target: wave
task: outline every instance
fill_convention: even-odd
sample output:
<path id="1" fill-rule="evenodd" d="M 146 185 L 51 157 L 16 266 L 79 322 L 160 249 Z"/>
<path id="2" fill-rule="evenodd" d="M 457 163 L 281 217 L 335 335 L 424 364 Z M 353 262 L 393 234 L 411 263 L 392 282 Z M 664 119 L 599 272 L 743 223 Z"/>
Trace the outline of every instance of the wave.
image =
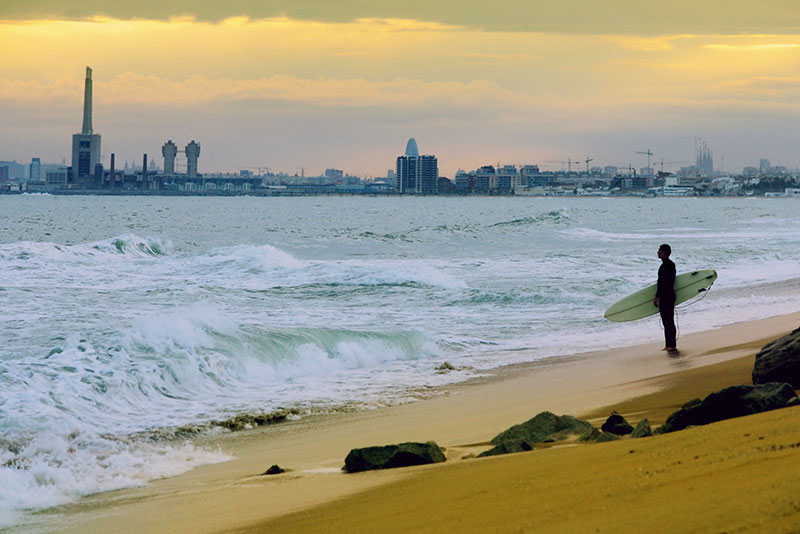
<path id="1" fill-rule="evenodd" d="M 147 257 L 168 255 L 172 244 L 168 241 L 155 237 L 142 237 L 132 234 L 125 234 L 96 242 L 73 245 L 67 245 L 49 242 L 35 242 L 25 241 L 0 245 L 0 260 L 6 261 L 25 260 L 40 260 L 54 261 L 77 258 L 94 257 L 101 255 L 126 256 Z"/>
<path id="2" fill-rule="evenodd" d="M 71 501 L 89 493 L 142 484 L 155 478 L 177 474 L 200 464 L 226 460 L 224 456 L 181 443 L 163 442 L 163 438 L 187 437 L 213 427 L 232 429 L 274 421 L 281 417 L 302 415 L 317 406 L 325 410 L 336 404 L 363 409 L 376 402 L 386 403 L 386 389 L 402 390 L 403 368 L 393 368 L 394 363 L 438 358 L 442 350 L 422 332 L 279 326 L 240 322 L 212 304 L 198 304 L 165 313 L 143 315 L 121 331 L 68 335 L 42 354 L 0 361 L 0 474 L 0 525 L 19 521 L 18 510 L 48 507 Z M 255 405 L 273 416 L 249 415 Z"/>
<path id="3" fill-rule="evenodd" d="M 539 215 L 520 218 L 495 223 L 488 226 L 490 228 L 514 227 L 518 226 L 539 225 L 544 223 L 557 224 L 562 224 L 570 222 L 570 217 L 567 209 L 561 209 L 547 212 Z"/>

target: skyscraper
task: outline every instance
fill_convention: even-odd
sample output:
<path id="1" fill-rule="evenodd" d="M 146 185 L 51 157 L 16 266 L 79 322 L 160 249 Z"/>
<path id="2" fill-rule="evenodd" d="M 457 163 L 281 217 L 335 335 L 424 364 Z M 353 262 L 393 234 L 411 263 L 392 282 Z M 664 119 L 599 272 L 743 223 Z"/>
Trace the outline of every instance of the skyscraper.
<path id="1" fill-rule="evenodd" d="M 438 162 L 436 157 L 432 155 L 424 155 L 420 156 L 415 138 L 410 138 L 407 144 L 405 155 L 397 157 L 396 174 L 396 188 L 399 193 L 430 194 L 436 194 L 438 190 Z"/>
<path id="2" fill-rule="evenodd" d="M 74 134 L 72 140 L 72 169 L 71 182 L 75 184 L 91 185 L 96 165 L 100 163 L 101 153 L 101 135 L 93 134 L 92 121 L 92 69 L 87 66 L 86 71 L 84 98 L 83 124 L 81 133 Z"/>
<path id="3" fill-rule="evenodd" d="M 41 180 L 41 161 L 39 157 L 33 157 L 30 166 L 29 180 L 33 181 L 37 181 Z"/>

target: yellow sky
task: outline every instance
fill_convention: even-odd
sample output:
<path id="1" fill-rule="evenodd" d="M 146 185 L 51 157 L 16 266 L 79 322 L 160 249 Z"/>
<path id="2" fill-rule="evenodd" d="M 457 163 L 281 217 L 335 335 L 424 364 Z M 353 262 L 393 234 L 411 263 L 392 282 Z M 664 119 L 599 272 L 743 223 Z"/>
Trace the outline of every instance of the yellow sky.
<path id="1" fill-rule="evenodd" d="M 89 19 L 0 21 L 0 109 L 12 120 L 17 132 L 0 158 L 24 160 L 36 155 L 57 160 L 68 151 L 69 136 L 80 126 L 83 68 L 91 64 L 95 74 L 95 129 L 103 135 L 103 152 L 120 151 L 157 153 L 166 138 L 195 138 L 202 142 L 206 170 L 234 169 L 258 158 L 288 171 L 307 166 L 317 173 L 332 165 L 359 174 L 382 174 L 411 136 L 418 138 L 422 152 L 438 154 L 444 173 L 500 160 L 516 163 L 592 155 L 602 164 L 629 164 L 634 151 L 649 148 L 667 160 L 690 159 L 694 136 L 701 136 L 729 158 L 730 167 L 755 164 L 758 157 L 770 157 L 775 164 L 798 165 L 787 140 L 800 116 L 800 37 L 797 33 L 680 33 L 646 34 L 563 31 L 490 30 L 450 19 L 374 18 L 320 21 L 282 16 L 257 19 L 241 16 L 206 22 L 194 16 L 174 16 L 169 20 L 125 19 L 94 15 Z M 6 125 L 0 132 L 11 140 L 11 129 Z"/>

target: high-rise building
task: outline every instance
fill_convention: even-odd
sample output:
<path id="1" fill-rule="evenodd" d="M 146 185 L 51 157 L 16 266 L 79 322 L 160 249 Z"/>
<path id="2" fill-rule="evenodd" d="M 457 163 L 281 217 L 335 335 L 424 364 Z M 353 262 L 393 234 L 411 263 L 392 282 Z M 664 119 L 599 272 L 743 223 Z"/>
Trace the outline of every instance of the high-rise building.
<path id="1" fill-rule="evenodd" d="M 190 178 L 196 178 L 198 174 L 198 160 L 200 153 L 200 145 L 193 140 L 185 147 L 185 152 L 187 159 L 187 173 Z"/>
<path id="2" fill-rule="evenodd" d="M 175 158 L 178 151 L 176 144 L 171 140 L 167 140 L 169 141 L 162 146 L 162 154 L 164 158 L 164 175 L 173 175 L 175 172 Z"/>
<path id="3" fill-rule="evenodd" d="M 432 155 L 424 155 L 420 156 L 415 138 L 410 138 L 407 144 L 405 155 L 398 157 L 396 167 L 396 188 L 399 193 L 430 194 L 436 194 L 438 190 L 438 162 L 436 157 Z"/>
<path id="4" fill-rule="evenodd" d="M 72 168 L 71 183 L 88 185 L 94 180 L 93 175 L 96 171 L 96 166 L 100 164 L 101 152 L 101 135 L 93 133 L 92 122 L 92 69 L 87 66 L 86 71 L 84 98 L 83 124 L 81 133 L 74 134 L 72 140 Z"/>
<path id="5" fill-rule="evenodd" d="M 30 166 L 30 170 L 29 179 L 32 181 L 41 181 L 41 162 L 40 158 L 36 157 L 32 159 Z"/>
<path id="6" fill-rule="evenodd" d="M 769 171 L 771 167 L 771 165 L 770 160 L 765 158 L 761 158 L 759 164 L 759 168 L 760 172 L 764 173 Z"/>

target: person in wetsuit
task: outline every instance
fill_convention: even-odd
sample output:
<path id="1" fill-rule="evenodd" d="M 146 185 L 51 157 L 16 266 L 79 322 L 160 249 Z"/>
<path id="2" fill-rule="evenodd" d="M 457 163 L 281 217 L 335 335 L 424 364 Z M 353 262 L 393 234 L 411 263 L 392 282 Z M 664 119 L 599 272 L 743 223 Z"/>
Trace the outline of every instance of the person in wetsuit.
<path id="1" fill-rule="evenodd" d="M 659 310 L 664 330 L 665 340 L 665 346 L 663 350 L 670 351 L 676 351 L 676 329 L 674 319 L 674 312 L 676 296 L 674 290 L 674 286 L 676 274 L 676 269 L 675 264 L 668 258 L 671 254 L 671 247 L 667 244 L 661 244 L 658 250 L 658 257 L 663 261 L 658 271 L 657 292 L 654 300 L 654 304 Z"/>

